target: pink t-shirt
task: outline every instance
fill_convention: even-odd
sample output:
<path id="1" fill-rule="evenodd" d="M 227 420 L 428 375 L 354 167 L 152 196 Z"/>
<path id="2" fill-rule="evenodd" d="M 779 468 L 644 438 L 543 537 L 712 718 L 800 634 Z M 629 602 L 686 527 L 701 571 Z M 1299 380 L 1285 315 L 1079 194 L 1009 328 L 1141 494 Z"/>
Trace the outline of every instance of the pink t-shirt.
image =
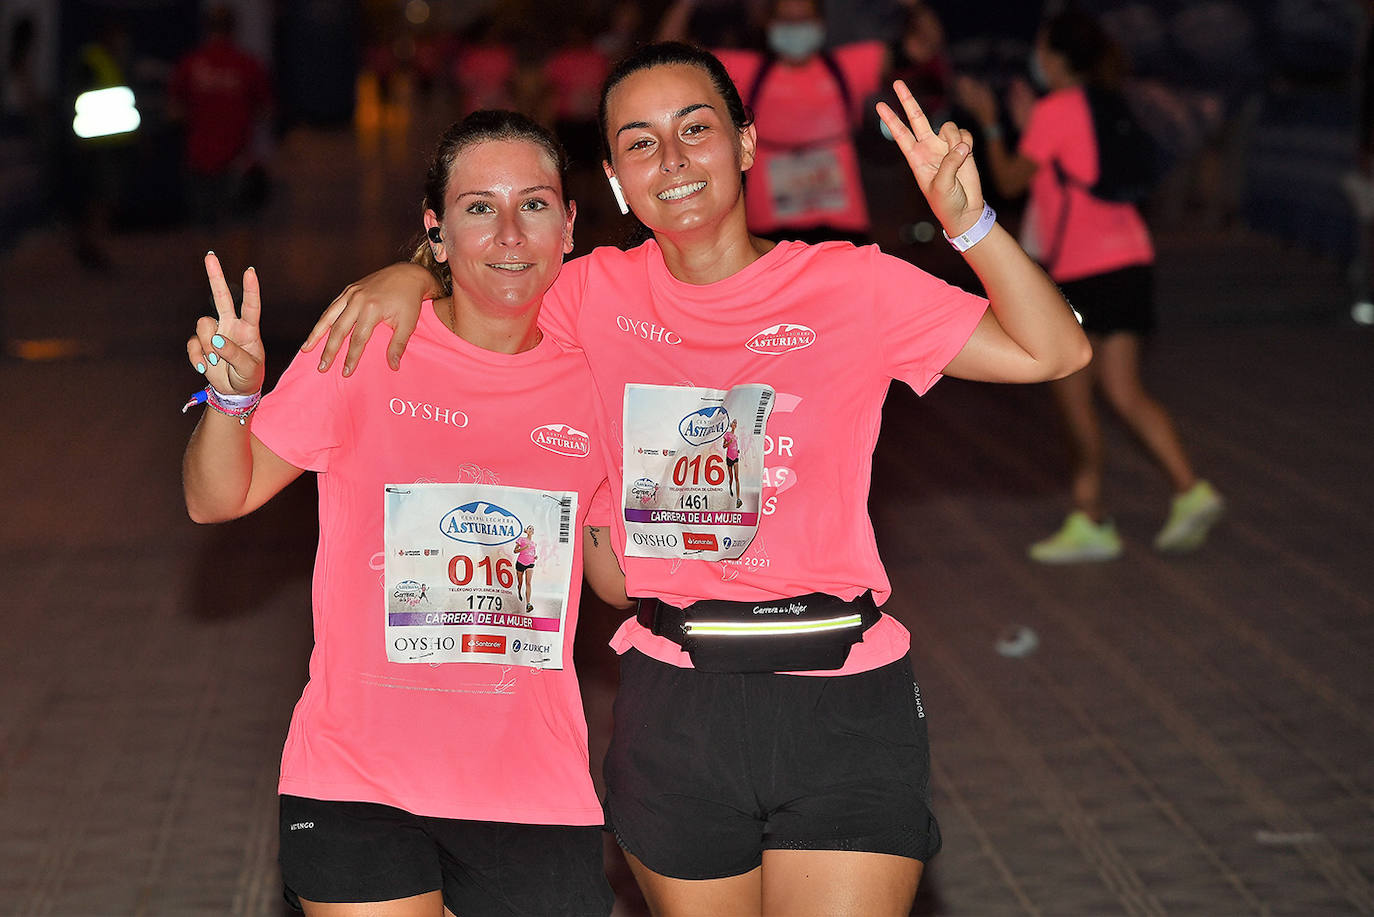
<path id="1" fill-rule="evenodd" d="M 466 110 L 513 108 L 513 84 L 516 68 L 516 59 L 513 49 L 501 44 L 483 44 L 468 47 L 459 54 L 452 68 L 453 76 L 463 95 L 463 104 Z"/>
<path id="2" fill-rule="evenodd" d="M 1034 105 L 1020 144 L 1020 154 L 1040 165 L 1032 180 L 1022 242 L 1031 255 L 1042 260 L 1054 256 L 1049 272 L 1056 281 L 1070 281 L 1130 266 L 1153 263 L 1154 254 L 1148 230 L 1137 208 L 1130 204 L 1099 200 L 1086 191 L 1098 178 L 1097 148 L 1086 94 L 1078 87 L 1051 92 Z M 1055 160 L 1076 183 L 1066 187 L 1059 181 L 1053 166 Z M 1066 200 L 1069 206 L 1067 220 L 1062 216 Z M 1061 219 L 1064 227 L 1060 237 Z"/>
<path id="3" fill-rule="evenodd" d="M 593 495 L 604 489 L 605 463 L 594 425 L 592 386 L 584 358 L 547 337 L 531 351 L 506 356 L 481 349 L 453 335 L 426 304 L 399 373 L 387 368 L 382 347 L 365 353 L 353 378 L 317 373 L 315 354 L 299 354 L 253 418 L 253 432 L 272 452 L 298 467 L 318 472 L 320 537 L 313 577 L 314 644 L 306 687 L 295 709 L 282 758 L 279 792 L 319 799 L 376 802 L 427 816 L 535 824 L 600 825 L 603 816 L 590 778 L 584 714 L 572 658 L 582 564 L 580 531 L 584 524 L 607 524 L 609 502 L 593 508 Z M 565 621 L 562 669 L 462 662 L 438 664 L 389 662 L 386 641 L 387 600 L 383 588 L 385 485 L 412 482 L 465 482 L 577 492 L 573 568 Z M 539 441 L 556 425 L 555 451 Z M 428 583 L 430 601 L 447 583 Z"/>
<path id="4" fill-rule="evenodd" d="M 760 600 L 824 591 L 850 600 L 870 588 L 880 605 L 891 593 L 867 511 L 872 456 L 888 386 L 895 377 L 924 394 L 967 340 L 986 309 L 986 302 L 870 245 L 781 243 L 731 278 L 700 287 L 674 279 L 655 240 L 626 252 L 604 247 L 568 263 L 543 307 L 543 327 L 583 347 L 591 366 L 599 403 L 599 426 L 615 499 L 622 493 L 621 440 L 623 391 L 628 382 L 726 389 L 741 383 L 765 383 L 777 390 L 765 444 L 761 524 L 752 544 L 737 561 L 623 557 L 629 595 L 660 598 L 680 607 L 701 599 Z M 869 670 L 899 658 L 909 647 L 909 633 L 886 614 L 853 650 L 840 674 Z M 684 667 L 691 664 L 679 647 L 629 619 L 611 643 L 618 653 L 633 647 L 657 659 Z M 745 345 L 783 325 L 804 345 L 782 353 L 760 352 Z M 616 514 L 616 545 L 626 545 L 624 517 Z"/>
<path id="5" fill-rule="evenodd" d="M 610 62 L 606 55 L 592 47 L 574 47 L 560 50 L 550 57 L 543 68 L 553 97 L 554 117 L 560 120 L 595 122 L 597 116 L 601 85 L 610 69 Z"/>
<path id="6" fill-rule="evenodd" d="M 526 538 L 521 538 L 513 545 L 513 549 L 517 554 L 517 558 L 518 562 L 524 565 L 533 564 L 537 557 L 537 551 L 536 544 L 533 540 Z"/>
<path id="7" fill-rule="evenodd" d="M 727 431 L 723 436 L 723 442 L 725 446 L 727 459 L 737 460 L 740 456 L 738 438 L 733 432 Z"/>
<path id="8" fill-rule="evenodd" d="M 851 105 L 846 111 L 843 95 L 831 70 L 818 56 L 798 67 L 779 60 L 768 72 L 753 104 L 758 136 L 756 160 L 746 181 L 746 206 L 751 232 L 769 233 L 789 227 L 828 226 L 861 233 L 869 230 L 869 220 L 852 132 L 859 122 L 864 102 L 877 91 L 886 51 L 881 42 L 861 42 L 842 46 L 831 51 L 846 79 Z M 749 94 L 766 56 L 754 51 L 721 50 L 716 52 L 742 94 Z"/>

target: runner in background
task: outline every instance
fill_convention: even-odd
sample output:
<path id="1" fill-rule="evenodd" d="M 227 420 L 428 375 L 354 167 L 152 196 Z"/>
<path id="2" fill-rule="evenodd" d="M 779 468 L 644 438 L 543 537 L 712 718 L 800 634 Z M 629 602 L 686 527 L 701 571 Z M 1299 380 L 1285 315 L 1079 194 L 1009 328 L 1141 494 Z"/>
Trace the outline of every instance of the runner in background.
<path id="1" fill-rule="evenodd" d="M 857 42 L 830 49 L 825 47 L 825 26 L 818 0 L 773 0 L 765 32 L 767 51 L 716 49 L 715 54 L 726 66 L 746 105 L 753 113 L 759 137 L 757 161 L 745 188 L 749 231 L 774 240 L 822 241 L 846 240 L 861 244 L 869 241 L 871 227 L 853 134 L 860 124 L 866 103 L 877 91 L 887 64 L 888 48 L 879 40 Z M 660 40 L 685 40 L 696 0 L 675 0 L 659 26 Z"/>
<path id="2" fill-rule="evenodd" d="M 1094 340 L 1094 364 L 1051 385 L 1073 447 L 1072 510 L 1056 533 L 1030 546 L 1029 557 L 1044 564 L 1111 560 L 1122 553 L 1121 539 L 1106 512 L 1103 494 L 1104 444 L 1093 396 L 1097 388 L 1161 467 L 1174 492 L 1169 512 L 1153 543 L 1159 551 L 1176 552 L 1197 549 L 1223 512 L 1223 500 L 1208 482 L 1198 478 L 1184 450 L 1169 412 L 1145 389 L 1140 370 L 1141 344 L 1154 327 L 1154 253 L 1148 228 L 1135 204 L 1100 199 L 1090 192 L 1101 171 L 1086 87 L 1089 83 L 1110 90 L 1119 88 L 1124 64 L 1118 49 L 1092 17 L 1072 10 L 1049 18 L 1040 30 L 1031 58 L 1031 77 L 1046 94 L 1034 102 L 1023 94 L 1010 100 L 1011 117 L 1023 127 L 1018 151 L 1010 151 L 1002 138 L 997 100 L 988 86 L 965 77 L 956 83 L 960 103 L 978 118 L 987 142 L 986 162 L 998 190 L 1008 198 L 1030 191 L 1022 242 L 1040 260 L 1082 318 L 1084 328 Z"/>
<path id="3" fill-rule="evenodd" d="M 611 642 L 623 659 L 605 773 L 607 817 L 654 914 L 907 915 L 925 863 L 939 848 L 939 831 L 930 808 L 926 708 L 912 679 L 910 633 L 878 609 L 891 595 L 867 512 L 871 459 L 890 382 L 899 377 L 923 394 L 944 374 L 989 381 L 1039 382 L 1081 369 L 1090 357 L 1088 342 L 1056 288 L 985 207 L 968 135 L 949 123 L 936 133 L 903 85 L 896 86 L 907 122 L 883 104 L 878 109 L 932 209 L 989 292 L 991 302 L 950 286 L 902 260 L 843 242 L 775 244 L 747 232 L 742 173 L 756 168 L 756 131 L 722 62 L 702 49 L 671 42 L 646 46 L 616 65 L 601 96 L 606 176 L 654 237 L 628 252 L 604 247 L 570 263 L 544 304 L 544 328 L 584 349 L 596 381 L 603 449 L 621 510 L 613 527 L 630 593 L 645 597 Z M 397 326 L 387 357 L 397 364 L 431 277 L 400 264 L 346 289 L 306 342 L 312 348 L 335 321 L 320 362 L 326 368 L 352 329 L 346 373 L 378 319 Z M 741 507 L 718 510 L 728 490 L 719 443 L 733 421 L 739 425 Z"/>
<path id="4" fill-rule="evenodd" d="M 205 257 L 219 319 L 201 318 L 186 353 L 208 382 L 208 407 L 188 445 L 184 467 L 187 508 L 197 522 L 225 521 L 252 512 L 307 469 L 318 473 L 321 536 L 313 585 L 315 640 L 308 683 L 295 710 L 282 759 L 280 859 L 288 898 L 312 915 L 606 914 L 613 904 L 602 861 L 602 816 L 589 771 L 585 720 L 572 657 L 582 575 L 611 604 L 628 607 L 615 557 L 590 524 L 606 522 L 605 462 L 595 438 L 593 388 L 583 357 L 542 334 L 536 324 L 542 299 L 572 245 L 574 208 L 562 195 L 563 153 L 547 130 L 513 112 L 477 112 L 445 132 L 429 171 L 419 262 L 434 272 L 437 296 L 425 304 L 405 372 L 391 373 L 381 356 L 363 362 L 349 385 L 299 356 L 259 406 L 264 370 L 258 279 L 251 267 L 244 275 L 242 312 L 237 313 L 215 255 Z M 519 602 L 509 547 L 523 531 L 542 558 L 538 610 L 526 574 Z M 510 417 L 530 417 L 530 429 L 512 436 Z"/>

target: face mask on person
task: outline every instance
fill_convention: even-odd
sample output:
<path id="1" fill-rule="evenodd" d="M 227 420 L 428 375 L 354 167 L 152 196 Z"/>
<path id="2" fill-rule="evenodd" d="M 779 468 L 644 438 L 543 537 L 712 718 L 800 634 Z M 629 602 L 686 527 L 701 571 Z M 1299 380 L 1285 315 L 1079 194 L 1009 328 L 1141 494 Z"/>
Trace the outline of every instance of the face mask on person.
<path id="1" fill-rule="evenodd" d="M 1039 51 L 1033 51 L 1029 57 L 1028 66 L 1028 74 L 1032 84 L 1038 91 L 1045 92 L 1050 89 L 1049 79 L 1044 67 Z"/>
<path id="2" fill-rule="evenodd" d="M 770 49 L 779 56 L 791 59 L 805 59 L 820 50 L 824 43 L 825 33 L 823 24 L 817 21 L 774 22 L 768 26 L 767 39 Z"/>

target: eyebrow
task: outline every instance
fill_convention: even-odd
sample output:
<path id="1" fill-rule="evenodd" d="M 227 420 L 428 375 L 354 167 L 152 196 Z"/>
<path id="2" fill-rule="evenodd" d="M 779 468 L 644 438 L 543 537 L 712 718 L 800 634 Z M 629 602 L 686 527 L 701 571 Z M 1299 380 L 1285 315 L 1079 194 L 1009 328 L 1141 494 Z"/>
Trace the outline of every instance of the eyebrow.
<path id="1" fill-rule="evenodd" d="M 685 107 L 672 114 L 672 119 L 678 119 L 692 112 L 702 108 L 714 110 L 714 106 L 707 103 L 696 103 Z M 650 127 L 650 123 L 643 121 L 638 121 L 634 122 L 629 122 L 620 127 L 616 132 L 617 136 L 626 130 L 641 129 Z"/>
<path id="2" fill-rule="evenodd" d="M 470 196 L 489 198 L 496 197 L 495 192 L 488 190 L 479 191 L 475 190 L 460 193 L 454 199 L 455 202 Z M 521 196 L 532 194 L 541 191 L 556 193 L 556 189 L 548 185 L 535 185 L 520 190 L 517 194 Z"/>

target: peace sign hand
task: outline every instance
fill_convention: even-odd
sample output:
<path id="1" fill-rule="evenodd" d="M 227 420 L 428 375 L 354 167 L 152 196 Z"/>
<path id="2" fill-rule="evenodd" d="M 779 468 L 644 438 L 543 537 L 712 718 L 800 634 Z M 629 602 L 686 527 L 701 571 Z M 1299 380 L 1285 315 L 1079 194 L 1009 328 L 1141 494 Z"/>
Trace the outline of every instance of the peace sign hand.
<path id="1" fill-rule="evenodd" d="M 187 341 L 188 358 L 197 371 L 203 373 L 214 388 L 224 394 L 250 395 L 262 389 L 265 373 L 265 351 L 260 335 L 260 293 L 257 275 L 253 268 L 248 268 L 243 274 L 243 295 L 241 312 L 236 314 L 234 303 L 217 256 L 212 252 L 205 255 L 205 266 L 219 320 L 207 316 L 198 320 L 195 336 Z"/>
<path id="2" fill-rule="evenodd" d="M 898 80 L 892 84 L 910 124 L 909 128 L 886 103 L 877 103 L 877 112 L 899 146 L 934 214 L 950 237 L 957 236 L 972 227 L 982 215 L 984 204 L 979 175 L 971 154 L 972 136 L 967 130 L 961 130 L 951 121 L 945 122 L 937 133 L 932 128 L 926 116 L 903 81 Z"/>

